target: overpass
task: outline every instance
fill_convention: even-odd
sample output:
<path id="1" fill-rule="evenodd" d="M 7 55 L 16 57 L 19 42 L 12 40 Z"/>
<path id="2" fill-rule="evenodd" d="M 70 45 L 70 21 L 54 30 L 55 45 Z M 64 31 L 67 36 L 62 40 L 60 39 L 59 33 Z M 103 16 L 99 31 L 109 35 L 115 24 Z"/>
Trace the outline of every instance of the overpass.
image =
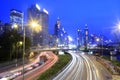
<path id="1" fill-rule="evenodd" d="M 75 48 L 71 49 L 67 48 L 34 48 L 29 50 L 35 52 L 49 51 L 63 51 L 74 50 L 78 50 Z M 104 48 L 96 48 L 84 50 L 79 50 L 81 51 L 86 52 L 93 51 L 91 52 L 96 53 L 109 54 L 110 56 L 110 51 L 114 51 L 114 48 L 106 48 L 102 47 Z M 117 53 L 118 53 L 118 52 L 117 51 Z M 116 53 L 116 55 L 117 55 L 117 54 Z"/>
<path id="2" fill-rule="evenodd" d="M 64 51 L 73 50 L 77 50 L 75 49 L 63 48 L 34 48 L 32 49 L 29 50 L 31 51 L 37 52 L 42 51 Z"/>

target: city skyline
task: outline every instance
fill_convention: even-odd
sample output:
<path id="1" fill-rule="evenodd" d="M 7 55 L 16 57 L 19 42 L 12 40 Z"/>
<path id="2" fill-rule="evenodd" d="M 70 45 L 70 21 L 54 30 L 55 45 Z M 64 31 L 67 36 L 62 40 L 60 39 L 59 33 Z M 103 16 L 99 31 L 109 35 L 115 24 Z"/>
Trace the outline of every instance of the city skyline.
<path id="1" fill-rule="evenodd" d="M 116 25 L 118 22 L 119 18 L 120 14 L 119 16 L 120 11 L 119 6 L 120 1 L 116 0 L 106 1 L 96 1 L 94 0 L 90 1 L 84 0 L 86 1 L 77 1 L 79 0 L 73 1 L 74 0 L 66 1 L 47 1 L 49 0 L 43 1 L 38 1 L 34 0 L 30 1 L 19 1 L 21 0 L 16 1 L 12 0 L 10 1 L 4 0 L 0 6 L 0 10 L 4 12 L 2 13 L 0 13 L 0 20 L 2 20 L 4 22 L 9 22 L 9 13 L 11 9 L 17 9 L 25 13 L 25 20 L 24 20 L 26 23 L 27 13 L 27 8 L 31 5 L 37 3 L 39 4 L 41 8 L 46 8 L 48 10 L 50 18 L 49 21 L 49 32 L 52 33 L 54 32 L 54 25 L 57 19 L 57 17 L 60 17 L 61 22 L 61 26 L 63 26 L 68 33 L 69 34 L 73 36 L 77 36 L 77 29 L 81 29 L 83 30 L 85 26 L 85 24 L 88 24 L 88 26 L 90 33 L 101 34 L 105 35 L 106 36 L 111 38 L 112 32 L 112 27 Z M 3 8 L 1 7 L 5 7 L 5 9 Z M 110 34 L 107 34 L 108 33 Z"/>
<path id="2" fill-rule="evenodd" d="M 120 4 L 119 6 L 120 0 L 51 0 L 2 0 L 0 7 L 0 65 L 0 80 L 50 80 L 48 79 L 55 80 L 112 80 L 120 80 Z"/>

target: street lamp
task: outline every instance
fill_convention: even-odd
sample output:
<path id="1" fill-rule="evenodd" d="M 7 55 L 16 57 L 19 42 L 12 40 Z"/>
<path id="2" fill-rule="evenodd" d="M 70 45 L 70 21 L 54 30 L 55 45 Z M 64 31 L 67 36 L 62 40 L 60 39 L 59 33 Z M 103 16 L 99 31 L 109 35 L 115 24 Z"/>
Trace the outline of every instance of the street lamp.
<path id="1" fill-rule="evenodd" d="M 18 59 L 19 47 L 22 46 L 23 42 L 22 41 L 18 41 L 16 45 L 17 45 L 16 48 L 17 46 L 16 56 L 16 68 L 18 64 L 17 63 L 18 63 Z"/>
<path id="2" fill-rule="evenodd" d="M 16 58 L 15 63 L 16 61 L 16 68 L 17 66 L 17 61 L 18 63 L 17 58 L 18 48 L 17 50 L 18 46 L 18 42 L 15 44 L 16 48 L 15 54 Z M 15 23 L 12 25 L 14 30 L 17 31 L 18 27 L 19 26 Z M 11 53 L 10 52 L 10 54 L 11 54 Z"/>
<path id="3" fill-rule="evenodd" d="M 119 22 L 117 26 L 120 31 L 120 24 Z"/>
<path id="4" fill-rule="evenodd" d="M 24 80 L 24 63 L 25 51 L 25 25 L 23 28 L 23 21 L 22 21 L 23 33 L 23 59 L 22 57 L 23 61 L 23 80 Z"/>
<path id="5" fill-rule="evenodd" d="M 19 43 L 20 47 L 23 43 L 21 40 Z"/>
<path id="6" fill-rule="evenodd" d="M 96 38 L 96 40 L 98 46 L 98 44 L 100 42 L 100 38 Z M 97 47 L 97 48 L 99 51 L 100 53 L 100 49 L 98 47 L 97 45 Z"/>
<path id="7" fill-rule="evenodd" d="M 40 25 L 39 25 L 37 20 L 31 20 L 31 23 L 30 21 L 29 25 L 31 29 L 31 37 L 32 47 L 33 45 L 33 31 L 38 32 L 41 30 L 41 29 Z"/>
<path id="8" fill-rule="evenodd" d="M 15 24 L 12 26 L 16 29 L 19 27 L 17 26 L 19 25 Z"/>
<path id="9" fill-rule="evenodd" d="M 96 38 L 96 40 L 97 42 L 101 42 L 102 44 L 101 44 L 102 48 L 100 47 L 102 49 L 102 55 L 103 55 L 103 35 L 101 39 L 100 38 Z M 102 42 L 101 41 L 102 41 Z"/>
<path id="10" fill-rule="evenodd" d="M 96 41 L 99 42 L 101 40 L 98 38 L 96 38 Z"/>
<path id="11" fill-rule="evenodd" d="M 120 31 L 120 21 L 117 25 L 118 29 L 119 33 Z M 117 49 L 120 49 L 120 42 L 118 40 L 119 48 Z"/>
<path id="12" fill-rule="evenodd" d="M 25 55 L 25 39 L 26 33 L 25 35 L 26 31 L 26 29 L 27 28 L 23 27 L 23 80 L 24 80 L 24 67 Z M 37 23 L 39 22 L 31 21 L 29 25 L 30 26 L 32 27 L 32 32 L 34 28 L 35 32 L 36 30 L 36 32 L 41 30 L 41 26 Z M 22 24 L 22 26 L 23 26 L 23 25 Z"/>
<path id="13" fill-rule="evenodd" d="M 35 27 L 39 25 L 35 22 L 31 22 L 31 26 L 34 28 Z"/>
<path id="14" fill-rule="evenodd" d="M 120 42 L 119 38 L 120 28 L 120 21 L 118 19 L 118 21 L 115 25 L 114 27 L 113 25 L 112 33 L 113 31 L 117 44 L 118 42 L 118 47 L 116 48 L 120 49 Z"/>

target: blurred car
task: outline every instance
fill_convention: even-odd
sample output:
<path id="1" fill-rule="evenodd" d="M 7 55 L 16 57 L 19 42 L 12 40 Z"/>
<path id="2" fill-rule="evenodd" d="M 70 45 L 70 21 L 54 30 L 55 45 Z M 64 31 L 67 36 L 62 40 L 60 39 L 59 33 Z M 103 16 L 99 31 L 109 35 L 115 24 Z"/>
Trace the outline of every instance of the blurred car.
<path id="1" fill-rule="evenodd" d="M 28 67 L 24 69 L 24 73 L 25 73 L 33 69 L 33 67 L 31 66 L 29 67 Z"/>
<path id="2" fill-rule="evenodd" d="M 22 74 L 22 70 L 21 70 L 14 72 L 14 74 L 16 77 Z"/>
<path id="3" fill-rule="evenodd" d="M 0 77 L 0 80 L 8 80 L 8 79 L 4 77 Z"/>
<path id="4" fill-rule="evenodd" d="M 37 63 L 34 64 L 30 66 L 34 68 L 35 68 L 39 66 L 39 64 Z"/>
<path id="5" fill-rule="evenodd" d="M 42 62 L 37 62 L 37 64 L 42 65 L 44 63 Z"/>
<path id="6" fill-rule="evenodd" d="M 1 80 L 11 80 L 15 78 L 16 76 L 12 73 L 10 73 L 8 74 L 2 77 L 4 78 L 0 79 Z"/>

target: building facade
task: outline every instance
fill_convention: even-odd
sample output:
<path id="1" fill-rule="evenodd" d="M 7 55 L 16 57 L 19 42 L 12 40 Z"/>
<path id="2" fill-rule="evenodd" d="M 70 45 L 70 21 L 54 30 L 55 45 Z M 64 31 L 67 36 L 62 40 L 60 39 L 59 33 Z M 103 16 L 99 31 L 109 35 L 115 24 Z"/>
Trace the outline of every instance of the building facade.
<path id="1" fill-rule="evenodd" d="M 22 33 L 23 29 L 23 25 L 22 27 L 23 23 L 23 13 L 20 11 L 13 9 L 10 11 L 10 20 L 11 28 L 13 29 L 15 26 L 16 24 L 17 26 L 18 33 Z"/>
<path id="2" fill-rule="evenodd" d="M 84 33 L 85 37 L 84 35 L 84 42 L 85 50 L 89 49 L 88 48 L 89 36 L 89 32 L 87 24 L 85 26 Z"/>
<path id="3" fill-rule="evenodd" d="M 80 29 L 78 29 L 77 32 L 77 45 L 78 47 L 83 45 L 84 43 L 84 38 L 83 31 Z"/>
<path id="4" fill-rule="evenodd" d="M 64 47 L 68 46 L 68 35 L 64 28 L 64 27 L 61 26 L 61 23 L 59 18 L 58 18 L 55 24 L 54 29 L 54 34 L 55 42 L 55 46 L 60 47 Z"/>
<path id="5" fill-rule="evenodd" d="M 49 20 L 48 11 L 45 9 L 40 9 L 40 6 L 38 4 L 34 4 L 36 5 L 32 5 L 29 9 L 28 7 L 28 16 L 27 20 L 28 18 L 28 23 L 29 23 L 34 20 L 38 22 L 40 31 L 38 32 L 37 32 L 33 30 L 32 32 L 32 29 L 30 35 L 32 36 L 30 36 L 32 40 L 33 38 L 32 42 L 34 46 L 35 45 L 47 46 L 49 42 L 48 39 L 49 41 L 48 37 L 49 39 L 48 26 Z"/>

